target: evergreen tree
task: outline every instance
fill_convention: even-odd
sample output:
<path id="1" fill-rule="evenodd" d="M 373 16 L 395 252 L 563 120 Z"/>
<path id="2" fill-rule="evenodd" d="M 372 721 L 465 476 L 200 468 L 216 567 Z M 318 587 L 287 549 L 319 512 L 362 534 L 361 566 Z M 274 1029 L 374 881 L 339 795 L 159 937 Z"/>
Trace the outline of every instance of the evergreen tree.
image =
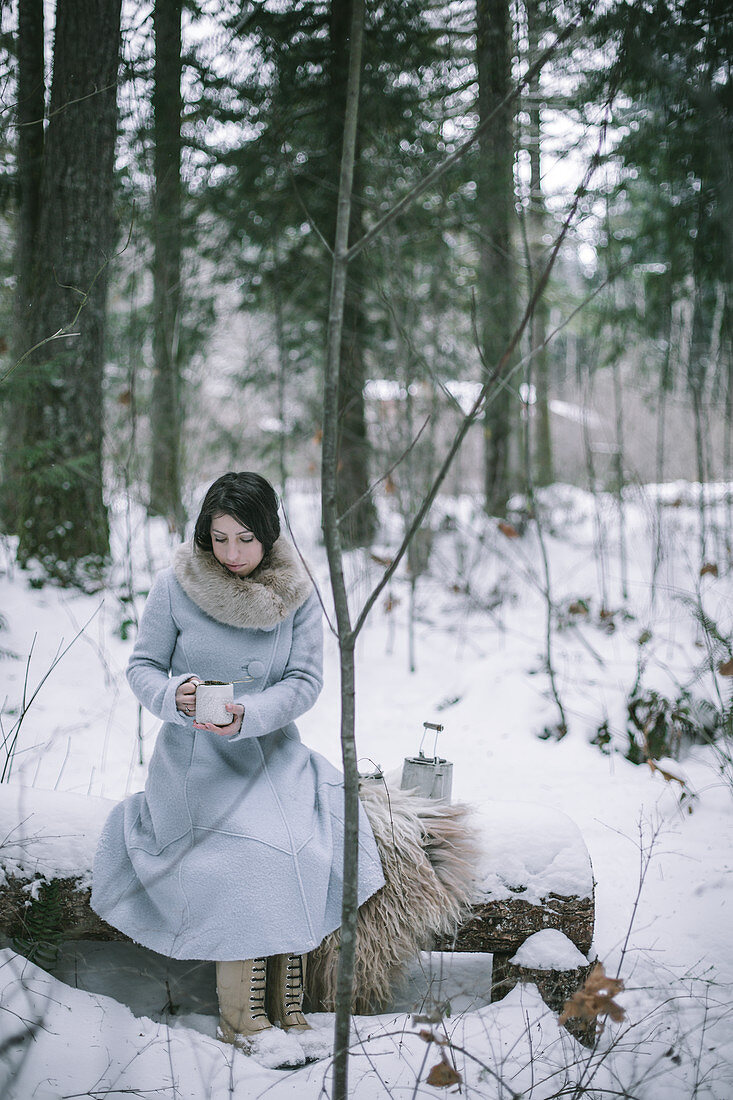
<path id="1" fill-rule="evenodd" d="M 493 115 L 493 120 L 482 133 L 477 170 L 477 207 L 476 224 L 479 254 L 478 281 L 478 326 L 484 370 L 489 373 L 495 369 L 509 343 L 515 324 L 516 270 L 514 233 L 515 220 L 514 149 L 513 106 L 501 106 L 511 88 L 511 61 L 513 54 L 512 26 L 508 0 L 476 0 L 476 65 L 478 77 L 479 121 L 484 124 Z M 484 416 L 485 443 L 484 476 L 485 509 L 491 514 L 503 513 L 509 493 L 507 478 L 509 440 L 512 433 L 513 404 L 505 373 L 488 399 Z"/>
<path id="2" fill-rule="evenodd" d="M 14 257 L 15 288 L 14 319 L 10 351 L 13 362 L 18 361 L 27 349 L 27 327 L 32 304 L 32 279 L 41 203 L 41 175 L 43 155 L 45 100 L 43 0 L 18 0 L 16 140 L 15 144 L 17 211 Z M 5 403 L 6 464 L 2 503 L 3 518 L 9 530 L 17 530 L 18 518 L 17 500 L 13 489 L 22 470 L 23 454 L 16 441 L 30 412 L 22 388 L 15 386 L 6 386 Z"/>
<path id="3" fill-rule="evenodd" d="M 733 283 L 733 89 L 730 67 L 733 38 L 730 4 L 720 0 L 704 4 L 678 0 L 664 0 L 652 6 L 617 3 L 597 23 L 598 34 L 616 50 L 611 80 L 625 95 L 613 118 L 620 136 L 611 154 L 620 174 L 603 247 L 608 268 L 641 264 L 644 294 L 634 294 L 635 286 L 628 284 L 638 330 L 654 338 L 663 351 L 659 365 L 666 384 L 671 384 L 670 362 L 679 362 L 693 403 L 699 479 L 706 478 L 705 399 L 730 394 L 731 364 L 731 310 Z M 681 308 L 690 318 L 686 333 L 675 335 L 672 318 Z"/>
<path id="4" fill-rule="evenodd" d="M 40 199 L 28 308 L 19 311 L 24 327 L 17 343 L 27 354 L 11 375 L 14 408 L 23 403 L 27 412 L 20 425 L 11 425 L 8 467 L 12 479 L 7 490 L 15 498 L 20 561 L 37 558 L 48 572 L 65 580 L 79 580 L 81 564 L 101 563 L 108 553 L 108 527 L 102 489 L 102 385 L 107 271 L 114 242 L 112 178 L 117 119 L 116 95 L 120 26 L 120 0 L 59 0 L 56 11 L 52 88 L 44 143 Z"/>
<path id="5" fill-rule="evenodd" d="M 178 343 L 181 296 L 180 290 L 182 234 L 181 131 L 181 28 L 182 0 L 156 0 L 154 9 L 155 55 L 153 102 L 153 131 L 155 184 L 153 219 L 154 245 L 153 270 L 153 381 L 150 420 L 152 459 L 150 478 L 149 511 L 168 517 L 171 527 L 182 532 L 184 522 L 180 465 L 180 454 L 183 411 Z"/>
<path id="6" fill-rule="evenodd" d="M 273 287 L 277 288 L 278 339 L 287 345 L 279 351 L 296 370 L 322 370 L 331 245 L 335 222 L 341 121 L 343 117 L 349 3 L 264 5 L 241 27 L 251 56 L 256 53 L 251 75 L 235 84 L 237 107 L 244 119 L 242 145 L 222 152 L 215 210 L 231 225 L 229 262 L 243 280 L 244 304 L 273 311 Z M 431 119 L 420 73 L 436 55 L 436 33 L 427 26 L 421 6 L 412 2 L 389 3 L 370 13 L 367 31 L 350 240 L 357 240 L 392 198 L 408 188 L 417 171 L 427 171 L 436 151 L 440 126 Z M 390 327 L 389 306 L 380 296 L 402 254 L 386 256 L 381 247 L 364 251 L 350 264 L 342 350 L 343 366 L 339 406 L 339 503 L 347 540 L 352 546 L 370 540 L 375 516 L 367 491 L 370 467 L 363 392 L 368 370 L 384 371 L 384 350 L 380 342 Z M 427 200 L 416 216 L 403 221 L 402 238 L 406 245 L 417 225 L 421 232 L 431 217 L 437 251 L 441 248 L 440 226 Z M 236 117 L 233 110 L 219 117 Z"/>
<path id="7" fill-rule="evenodd" d="M 547 336 L 549 311 L 547 296 L 543 295 L 536 304 L 530 324 L 530 358 L 527 376 L 535 390 L 536 400 L 527 410 L 528 417 L 534 413 L 536 419 L 534 454 L 530 456 L 535 466 L 533 477 L 538 485 L 547 485 L 553 481 L 553 462 L 549 410 L 549 373 L 550 357 L 544 343 Z M 544 241 L 546 215 L 542 184 L 542 142 L 540 73 L 530 83 L 526 95 L 528 122 L 526 141 L 530 169 L 529 188 L 529 200 L 527 212 L 528 261 L 530 269 L 530 292 L 546 261 L 547 250 Z M 525 0 L 528 60 L 531 64 L 539 53 L 539 39 L 547 19 L 538 0 Z"/>

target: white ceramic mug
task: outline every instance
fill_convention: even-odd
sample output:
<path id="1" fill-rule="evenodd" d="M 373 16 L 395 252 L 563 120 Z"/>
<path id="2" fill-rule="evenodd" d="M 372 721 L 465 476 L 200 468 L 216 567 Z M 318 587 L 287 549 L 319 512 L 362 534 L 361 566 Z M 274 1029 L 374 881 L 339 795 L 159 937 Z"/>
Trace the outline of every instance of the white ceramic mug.
<path id="1" fill-rule="evenodd" d="M 233 703 L 233 684 L 214 681 L 205 681 L 197 684 L 196 695 L 196 709 L 195 713 L 196 721 L 203 723 L 211 723 L 221 726 L 229 725 L 234 719 L 234 715 L 225 709 L 225 703 Z"/>

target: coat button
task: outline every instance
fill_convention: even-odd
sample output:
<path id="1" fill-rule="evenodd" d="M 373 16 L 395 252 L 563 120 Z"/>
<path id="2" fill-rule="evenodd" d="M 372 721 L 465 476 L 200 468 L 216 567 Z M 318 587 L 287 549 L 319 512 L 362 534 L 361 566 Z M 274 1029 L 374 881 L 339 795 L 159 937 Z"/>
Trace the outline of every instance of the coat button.
<path id="1" fill-rule="evenodd" d="M 245 670 L 252 678 L 259 678 L 265 673 L 265 666 L 263 662 L 257 659 L 253 659 L 245 666 Z"/>

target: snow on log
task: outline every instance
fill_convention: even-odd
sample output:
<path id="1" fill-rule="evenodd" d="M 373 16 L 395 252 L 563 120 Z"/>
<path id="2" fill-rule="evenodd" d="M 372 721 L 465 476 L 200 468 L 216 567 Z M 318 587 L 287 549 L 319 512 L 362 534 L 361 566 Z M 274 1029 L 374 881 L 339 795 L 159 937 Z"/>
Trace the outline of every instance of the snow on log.
<path id="1" fill-rule="evenodd" d="M 29 902 L 39 895 L 45 883 L 56 882 L 59 920 L 72 939 L 127 939 L 100 919 L 89 906 L 93 860 L 98 838 L 105 820 L 115 803 L 111 800 L 18 786 L 0 785 L 0 933 L 11 936 L 23 935 L 25 915 Z"/>
<path id="2" fill-rule="evenodd" d="M 503 962 L 495 962 L 495 970 L 500 969 L 531 935 L 544 929 L 556 929 L 564 933 L 582 954 L 587 955 L 591 948 L 594 928 L 594 883 L 590 858 L 580 831 L 573 821 L 560 811 L 533 803 L 491 802 L 483 805 L 478 816 L 483 856 L 476 870 L 473 913 L 450 942 L 443 942 L 439 946 L 457 951 L 486 952 L 503 957 Z"/>
<path id="3" fill-rule="evenodd" d="M 503 967 L 501 976 L 504 994 L 520 982 L 535 985 L 544 1001 L 552 1011 L 560 1013 L 576 991 L 583 986 L 594 964 L 575 945 L 569 938 L 557 929 L 544 929 L 529 937 Z M 572 1017 L 565 1022 L 566 1029 L 585 1045 L 591 1045 L 596 1037 L 596 1022 Z"/>
<path id="4" fill-rule="evenodd" d="M 521 968 L 542 971 L 564 971 L 576 969 L 587 965 L 588 960 L 568 938 L 565 934 L 555 929 L 545 929 L 529 937 L 509 961 L 513 965 Z"/>

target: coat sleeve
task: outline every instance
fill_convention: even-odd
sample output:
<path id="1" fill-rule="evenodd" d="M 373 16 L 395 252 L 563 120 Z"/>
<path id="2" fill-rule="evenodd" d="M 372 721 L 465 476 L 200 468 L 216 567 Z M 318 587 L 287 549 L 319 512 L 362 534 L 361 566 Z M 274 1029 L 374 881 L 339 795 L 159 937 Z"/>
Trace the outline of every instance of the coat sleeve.
<path id="1" fill-rule="evenodd" d="M 323 686 L 322 667 L 323 654 L 322 611 L 318 597 L 314 591 L 294 614 L 291 650 L 282 678 L 276 683 L 259 693 L 244 694 L 238 699 L 246 708 L 241 730 L 228 739 L 232 741 L 265 735 L 287 725 L 313 706 Z"/>
<path id="2" fill-rule="evenodd" d="M 190 674 L 170 677 L 171 660 L 178 635 L 178 629 L 171 611 L 169 583 L 166 574 L 161 574 L 154 582 L 143 610 L 137 639 L 127 667 L 127 678 L 134 694 L 144 707 L 157 717 L 166 722 L 182 725 L 190 724 L 190 719 L 178 712 L 175 701 L 175 694 L 179 685 L 190 678 Z"/>

